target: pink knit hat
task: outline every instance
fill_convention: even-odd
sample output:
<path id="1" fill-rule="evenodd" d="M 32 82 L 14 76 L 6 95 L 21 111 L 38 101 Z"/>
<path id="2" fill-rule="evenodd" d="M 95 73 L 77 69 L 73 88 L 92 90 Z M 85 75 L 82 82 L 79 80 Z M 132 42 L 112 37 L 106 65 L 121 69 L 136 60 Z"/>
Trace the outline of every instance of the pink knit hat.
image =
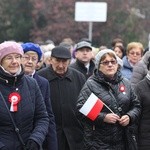
<path id="1" fill-rule="evenodd" d="M 7 55 L 12 53 L 16 53 L 21 55 L 21 57 L 24 53 L 22 48 L 20 44 L 16 42 L 12 41 L 6 41 L 0 44 L 0 63 L 2 59 Z"/>

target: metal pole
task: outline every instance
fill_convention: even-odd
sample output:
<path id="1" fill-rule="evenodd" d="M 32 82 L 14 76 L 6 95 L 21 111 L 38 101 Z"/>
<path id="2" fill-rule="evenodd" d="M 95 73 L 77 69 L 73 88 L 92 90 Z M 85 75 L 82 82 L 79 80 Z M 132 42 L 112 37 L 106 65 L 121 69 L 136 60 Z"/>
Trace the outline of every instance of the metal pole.
<path id="1" fill-rule="evenodd" d="M 148 45 L 149 51 L 150 49 L 150 35 L 149 33 Z"/>
<path id="2" fill-rule="evenodd" d="M 92 41 L 92 34 L 93 22 L 89 22 L 89 40 Z"/>

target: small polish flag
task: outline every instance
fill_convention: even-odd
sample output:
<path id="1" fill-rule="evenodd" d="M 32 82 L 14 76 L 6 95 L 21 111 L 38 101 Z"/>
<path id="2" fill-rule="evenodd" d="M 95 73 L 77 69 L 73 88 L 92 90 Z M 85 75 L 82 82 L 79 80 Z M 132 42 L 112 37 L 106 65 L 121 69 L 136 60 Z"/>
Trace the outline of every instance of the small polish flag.
<path id="1" fill-rule="evenodd" d="M 91 93 L 91 94 L 87 100 L 84 104 L 79 111 L 80 112 L 84 115 L 88 117 L 90 119 L 94 121 L 101 111 L 104 105 L 104 103 L 93 93 Z"/>

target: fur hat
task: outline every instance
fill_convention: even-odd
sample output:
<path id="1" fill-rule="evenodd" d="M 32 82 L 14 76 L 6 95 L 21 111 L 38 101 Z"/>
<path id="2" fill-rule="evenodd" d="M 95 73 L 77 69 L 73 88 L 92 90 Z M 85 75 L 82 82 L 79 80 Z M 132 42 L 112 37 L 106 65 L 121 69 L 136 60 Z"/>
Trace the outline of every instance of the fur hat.
<path id="1" fill-rule="evenodd" d="M 0 63 L 4 57 L 9 54 L 14 53 L 20 54 L 22 57 L 23 53 L 23 50 L 20 44 L 14 41 L 6 41 L 0 44 Z"/>
<path id="2" fill-rule="evenodd" d="M 95 66 L 97 69 L 101 60 L 102 56 L 108 53 L 113 53 L 118 63 L 118 59 L 116 54 L 113 50 L 109 49 L 105 49 L 100 51 L 99 51 L 97 55 L 95 57 Z"/>
<path id="3" fill-rule="evenodd" d="M 37 44 L 35 44 L 31 42 L 26 42 L 28 43 L 25 43 L 21 45 L 25 54 L 26 52 L 30 51 L 33 51 L 37 53 L 38 57 L 38 60 L 39 62 L 42 56 L 42 52 L 39 45 Z"/>

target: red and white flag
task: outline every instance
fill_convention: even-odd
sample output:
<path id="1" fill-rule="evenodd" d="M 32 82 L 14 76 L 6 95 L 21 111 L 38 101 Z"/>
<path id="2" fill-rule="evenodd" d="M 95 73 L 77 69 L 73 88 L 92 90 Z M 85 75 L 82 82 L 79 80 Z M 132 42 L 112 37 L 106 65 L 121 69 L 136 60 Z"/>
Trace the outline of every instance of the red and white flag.
<path id="1" fill-rule="evenodd" d="M 91 94 L 87 100 L 84 104 L 79 111 L 90 119 L 94 121 L 101 111 L 104 105 L 104 103 L 93 93 L 91 93 Z"/>

